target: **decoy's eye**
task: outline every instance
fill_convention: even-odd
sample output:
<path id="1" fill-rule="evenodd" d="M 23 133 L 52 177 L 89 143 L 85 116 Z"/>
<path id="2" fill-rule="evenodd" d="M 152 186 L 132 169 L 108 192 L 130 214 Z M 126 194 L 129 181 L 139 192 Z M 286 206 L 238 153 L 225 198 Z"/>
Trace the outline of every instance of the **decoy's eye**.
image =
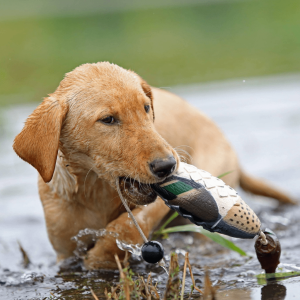
<path id="1" fill-rule="evenodd" d="M 150 110 L 150 106 L 149 105 L 145 105 L 144 108 L 147 114 Z"/>
<path id="2" fill-rule="evenodd" d="M 114 124 L 116 121 L 114 117 L 110 116 L 109 116 L 107 117 L 106 117 L 100 120 L 101 122 L 109 125 Z"/>

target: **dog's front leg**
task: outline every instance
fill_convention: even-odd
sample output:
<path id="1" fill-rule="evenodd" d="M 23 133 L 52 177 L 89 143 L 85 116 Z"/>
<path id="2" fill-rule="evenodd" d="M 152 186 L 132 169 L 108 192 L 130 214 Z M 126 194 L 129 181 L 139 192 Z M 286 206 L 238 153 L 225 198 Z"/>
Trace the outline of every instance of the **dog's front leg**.
<path id="1" fill-rule="evenodd" d="M 106 269 L 117 268 L 114 256 L 116 253 L 122 261 L 126 253 L 119 249 L 116 244 L 116 239 L 113 235 L 107 234 L 98 240 L 93 248 L 89 250 L 87 256 L 84 261 L 85 267 L 88 269 L 97 269 L 102 268 Z M 164 216 L 168 213 L 169 209 L 159 197 L 154 203 L 150 204 L 146 207 L 141 207 L 133 209 L 132 213 L 146 236 L 148 237 L 151 232 L 157 227 Z M 129 217 L 127 211 L 106 226 L 106 230 L 109 232 L 113 232 L 118 234 L 118 239 L 127 243 L 134 244 L 142 244 L 143 240 L 138 231 Z"/>

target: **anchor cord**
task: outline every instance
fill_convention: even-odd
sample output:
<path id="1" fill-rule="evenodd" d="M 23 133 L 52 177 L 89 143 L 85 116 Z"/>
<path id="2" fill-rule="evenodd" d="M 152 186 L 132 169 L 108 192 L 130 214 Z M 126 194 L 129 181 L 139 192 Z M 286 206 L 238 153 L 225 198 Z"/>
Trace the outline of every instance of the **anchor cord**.
<path id="1" fill-rule="evenodd" d="M 149 242 L 148 241 L 142 230 L 134 217 L 128 205 L 121 192 L 119 185 L 119 180 L 117 177 L 116 182 L 117 191 L 122 202 L 129 215 L 135 226 L 136 227 L 145 243 Z M 166 272 L 168 276 L 169 274 L 165 266 L 166 266 L 166 262 L 165 261 L 163 257 L 158 263 L 158 265 L 163 268 L 165 272 Z"/>
<path id="2" fill-rule="evenodd" d="M 126 200 L 124 199 L 120 190 L 119 183 L 119 178 L 117 178 L 116 181 L 117 190 L 120 198 L 124 206 L 133 222 L 135 226 L 139 232 L 141 236 L 145 243 L 149 242 L 148 241 L 148 240 L 144 234 L 136 220 L 133 215 L 128 205 L 127 204 Z"/>
<path id="3" fill-rule="evenodd" d="M 266 235 L 262 232 L 264 231 L 260 231 L 259 235 L 260 235 L 261 239 L 261 243 L 264 245 L 267 245 L 268 244 L 268 240 L 266 239 Z"/>

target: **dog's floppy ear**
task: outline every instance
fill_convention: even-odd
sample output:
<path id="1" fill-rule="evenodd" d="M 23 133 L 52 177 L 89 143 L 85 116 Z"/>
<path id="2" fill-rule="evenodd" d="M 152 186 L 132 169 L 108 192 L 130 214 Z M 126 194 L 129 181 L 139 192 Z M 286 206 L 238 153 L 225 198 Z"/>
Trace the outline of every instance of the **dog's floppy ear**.
<path id="1" fill-rule="evenodd" d="M 153 114 L 153 122 L 155 118 L 154 112 L 153 101 L 153 95 L 151 89 L 151 87 L 146 83 L 148 82 L 144 81 L 140 76 L 141 84 L 142 88 L 147 97 L 151 100 L 151 106 Z"/>
<path id="2" fill-rule="evenodd" d="M 36 168 L 45 182 L 49 182 L 52 178 L 54 172 L 58 150 L 60 133 L 63 121 L 68 111 L 67 105 L 58 101 L 54 97 L 45 98 L 45 99 L 34 111 L 28 118 L 22 131 L 16 137 L 14 141 L 13 148 L 18 155 L 24 160 Z"/>

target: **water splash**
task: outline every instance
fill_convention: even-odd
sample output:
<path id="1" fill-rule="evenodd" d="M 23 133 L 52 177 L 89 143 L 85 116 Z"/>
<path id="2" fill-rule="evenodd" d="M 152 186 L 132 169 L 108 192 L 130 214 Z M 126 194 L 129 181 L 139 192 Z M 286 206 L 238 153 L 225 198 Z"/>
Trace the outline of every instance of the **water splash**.
<path id="1" fill-rule="evenodd" d="M 143 247 L 138 244 L 128 244 L 119 240 L 120 239 L 116 239 L 116 243 L 119 249 L 124 250 L 122 251 L 127 251 L 134 255 L 139 256 L 141 256 L 141 248 Z M 158 265 L 158 266 L 162 267 L 164 271 L 168 274 L 167 268 L 166 267 L 166 263 L 164 259 L 163 259 L 157 263 Z"/>
<path id="2" fill-rule="evenodd" d="M 134 255 L 139 256 L 141 256 L 141 246 L 138 244 L 128 244 L 119 240 L 120 239 L 116 239 L 116 243 L 119 249 L 124 250 L 122 251 L 127 251 Z"/>
<path id="3" fill-rule="evenodd" d="M 11 274 L 11 276 L 8 276 L 5 281 L 2 282 L 3 285 L 7 287 L 18 286 L 22 285 L 23 284 L 27 284 L 31 283 L 32 284 L 43 283 L 45 275 L 39 274 L 35 272 L 27 271 L 25 273 L 20 276 L 17 274 Z"/>
<path id="4" fill-rule="evenodd" d="M 168 272 L 166 263 L 164 259 L 160 259 L 162 260 L 158 262 L 158 265 L 165 271 L 168 276 L 169 276 L 169 273 Z"/>
<path id="5" fill-rule="evenodd" d="M 110 235 L 115 238 L 119 237 L 118 236 L 118 233 L 108 231 L 105 229 L 96 230 L 96 229 L 85 228 L 85 229 L 80 230 L 77 235 L 74 236 L 70 239 L 74 242 L 76 242 L 76 249 L 74 250 L 74 254 L 79 257 L 86 254 L 89 248 L 90 249 L 92 245 L 93 246 L 98 239 L 106 235 Z"/>

